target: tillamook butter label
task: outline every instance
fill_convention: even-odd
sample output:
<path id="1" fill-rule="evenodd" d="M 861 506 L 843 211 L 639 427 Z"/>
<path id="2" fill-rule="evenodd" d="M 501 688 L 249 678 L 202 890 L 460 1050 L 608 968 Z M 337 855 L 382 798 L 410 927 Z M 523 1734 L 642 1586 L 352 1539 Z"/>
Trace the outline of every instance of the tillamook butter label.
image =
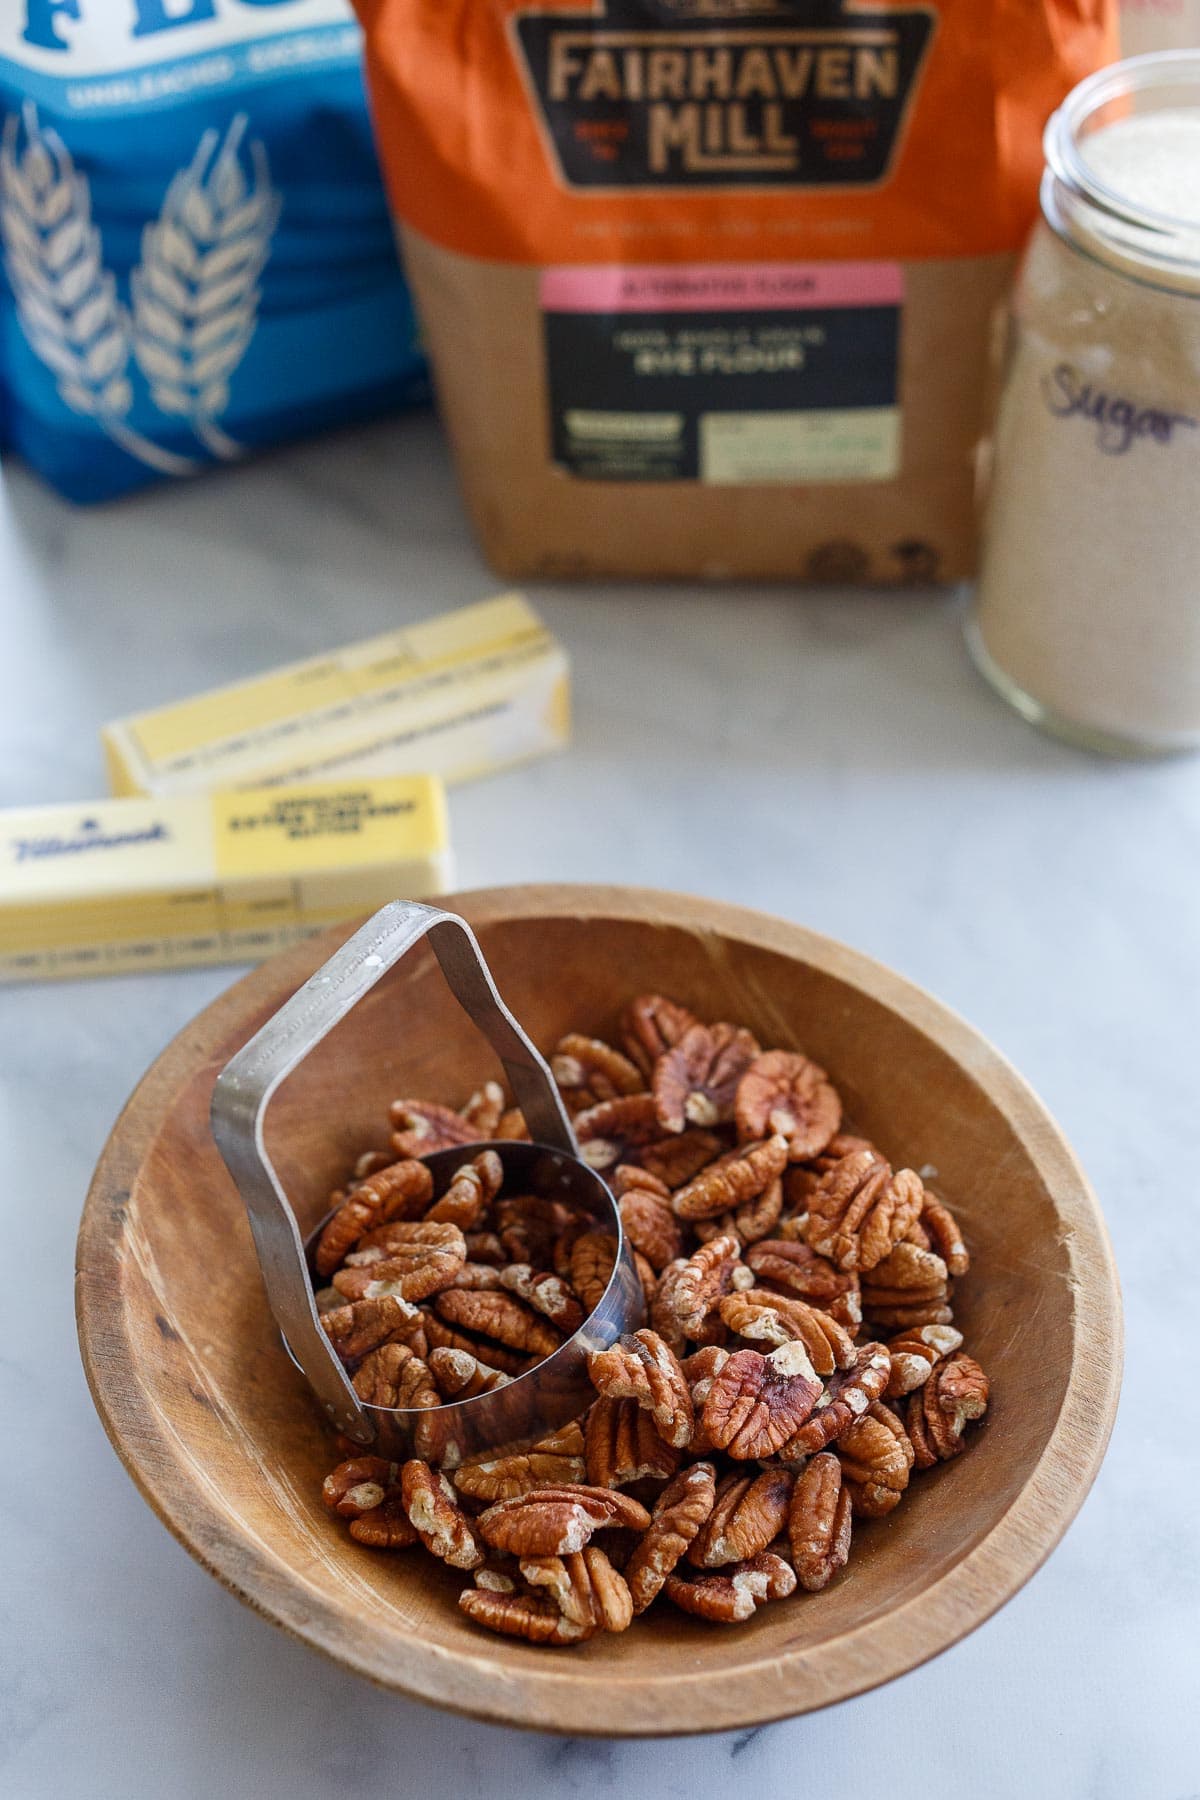
<path id="1" fill-rule="evenodd" d="M 258 959 L 313 931 L 400 898 L 419 898 L 442 892 L 452 878 L 444 790 L 436 778 L 421 776 L 153 798 L 135 798 L 0 812 L 0 979 L 47 978 Z"/>
<path id="2" fill-rule="evenodd" d="M 351 775 L 371 778 L 428 771 L 451 783 L 482 775 L 562 746 L 569 733 L 569 672 L 566 654 L 523 596 L 510 593 L 107 726 L 102 733 L 112 790 L 118 794 L 182 792 L 219 786 L 263 785 Z"/>

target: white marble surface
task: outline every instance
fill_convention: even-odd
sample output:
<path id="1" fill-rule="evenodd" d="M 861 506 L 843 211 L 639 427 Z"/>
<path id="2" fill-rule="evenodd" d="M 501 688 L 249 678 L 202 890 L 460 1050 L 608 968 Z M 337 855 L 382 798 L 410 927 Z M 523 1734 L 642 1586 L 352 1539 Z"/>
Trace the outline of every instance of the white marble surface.
<path id="1" fill-rule="evenodd" d="M 536 596 L 576 659 L 577 739 L 570 754 L 453 795 L 462 885 L 540 878 L 623 880 L 702 892 L 773 910 L 842 937 L 932 988 L 1007 1051 L 1062 1121 L 1101 1192 L 1125 1282 L 1129 1339 L 1125 1396 L 1110 1456 L 1080 1518 L 1046 1568 L 997 1618 L 934 1664 L 842 1708 L 749 1734 L 645 1744 L 542 1740 L 434 1714 L 340 1672 L 248 1612 L 191 1562 L 135 1494 L 92 1412 L 76 1353 L 71 1307 L 74 1228 L 92 1165 L 125 1095 L 163 1044 L 233 976 L 226 970 L 0 990 L 0 1160 L 8 1269 L 2 1309 L 4 1575 L 0 1579 L 0 1792 L 9 1800 L 310 1800 L 398 1794 L 511 1796 L 783 1793 L 943 1800 L 1195 1800 L 1200 1793 L 1200 1421 L 1193 1361 L 1200 1302 L 1196 1017 L 1200 963 L 1200 762 L 1130 767 L 1099 762 L 1040 738 L 999 707 L 966 666 L 954 603 L 946 597 L 638 590 L 542 588 Z M 428 420 L 410 420 L 305 448 L 237 473 L 91 515 L 73 512 L 14 471 L 0 493 L 0 801 L 79 800 L 103 790 L 96 729 L 104 719 L 488 593 L 495 585 L 469 544 L 442 448 Z"/>

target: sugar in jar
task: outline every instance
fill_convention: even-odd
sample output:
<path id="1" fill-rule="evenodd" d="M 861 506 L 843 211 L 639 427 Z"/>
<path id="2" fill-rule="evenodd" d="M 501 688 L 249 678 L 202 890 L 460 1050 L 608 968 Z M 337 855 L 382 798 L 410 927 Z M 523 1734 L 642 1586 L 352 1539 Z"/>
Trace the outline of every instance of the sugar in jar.
<path id="1" fill-rule="evenodd" d="M 974 658 L 987 679 L 1027 718 L 1079 743 L 1120 754 L 1165 752 L 1200 746 L 1200 52 L 1172 52 L 1119 62 L 1077 86 L 1047 127 L 1041 210 L 1016 289 L 1004 387 L 997 418 L 980 583 L 967 634 Z"/>

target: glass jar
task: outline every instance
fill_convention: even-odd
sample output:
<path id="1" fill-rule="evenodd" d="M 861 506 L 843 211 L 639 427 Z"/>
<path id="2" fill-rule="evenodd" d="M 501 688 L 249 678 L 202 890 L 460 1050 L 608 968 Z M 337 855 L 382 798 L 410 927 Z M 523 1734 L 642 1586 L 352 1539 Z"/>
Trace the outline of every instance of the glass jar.
<path id="1" fill-rule="evenodd" d="M 1005 383 L 998 411 L 981 576 L 967 637 L 978 668 L 1023 716 L 1077 743 L 1119 754 L 1162 753 L 1200 745 L 1200 52 L 1171 52 L 1120 62 L 1077 86 L 1047 126 L 1041 212 L 1018 279 Z"/>

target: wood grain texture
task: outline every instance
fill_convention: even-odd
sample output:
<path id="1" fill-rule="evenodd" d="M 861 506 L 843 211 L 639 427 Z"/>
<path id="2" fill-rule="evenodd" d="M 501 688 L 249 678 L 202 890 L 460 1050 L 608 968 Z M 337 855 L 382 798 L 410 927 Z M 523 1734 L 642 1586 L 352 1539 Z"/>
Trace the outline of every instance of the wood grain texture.
<path id="1" fill-rule="evenodd" d="M 740 1728 L 830 1704 L 900 1674 L 959 1640 L 1014 1594 L 1054 1547 L 1084 1498 L 1106 1448 L 1120 1389 L 1121 1317 L 1116 1272 L 1097 1203 L 1055 1123 L 1006 1061 L 962 1021 L 902 978 L 821 936 L 744 909 L 641 890 L 527 886 L 448 899 L 474 924 L 504 997 L 544 1048 L 569 1027 L 604 1034 L 630 994 L 653 986 L 678 996 L 703 1016 L 743 1021 L 769 1044 L 802 1047 L 831 1070 L 854 1122 L 900 1163 L 931 1164 L 964 1225 L 975 1262 L 955 1301 L 968 1346 L 992 1376 L 993 1410 L 967 1455 L 923 1476 L 894 1515 L 857 1527 L 849 1570 L 825 1592 L 769 1608 L 744 1626 L 714 1629 L 663 1606 L 629 1632 L 561 1652 L 485 1637 L 454 1606 L 461 1579 L 414 1553 L 378 1554 L 355 1544 L 321 1507 L 319 1485 L 332 1460 L 327 1435 L 272 1326 L 240 1201 L 212 1145 L 206 1120 L 213 1081 L 226 1059 L 351 930 L 342 927 L 272 959 L 208 1008 L 156 1061 L 120 1116 L 96 1173 L 81 1223 L 76 1276 L 79 1335 L 92 1395 L 114 1444 L 147 1502 L 203 1566 L 272 1621 L 376 1682 L 480 1718 L 547 1730 L 621 1736 Z M 448 996 L 427 945 L 398 967 L 283 1085 L 267 1118 L 270 1149 L 304 1228 L 324 1210 L 328 1192 L 365 1143 L 386 1141 L 386 1102 L 404 1092 L 461 1101 L 492 1070 L 489 1051 Z"/>

